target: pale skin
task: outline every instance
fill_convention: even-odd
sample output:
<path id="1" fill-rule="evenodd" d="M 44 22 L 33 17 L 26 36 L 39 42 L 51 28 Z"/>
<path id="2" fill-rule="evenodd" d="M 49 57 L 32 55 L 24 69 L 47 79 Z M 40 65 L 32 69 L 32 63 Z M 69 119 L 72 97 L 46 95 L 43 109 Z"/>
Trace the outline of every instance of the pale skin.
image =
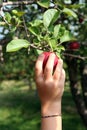
<path id="1" fill-rule="evenodd" d="M 39 97 L 41 102 L 41 115 L 44 116 L 58 115 L 59 116 L 45 118 L 41 118 L 41 130 L 62 130 L 62 118 L 61 113 L 62 115 L 61 109 L 61 105 L 62 97 L 64 90 L 65 76 L 65 72 L 63 68 L 63 61 L 60 59 L 58 59 L 58 63 L 54 71 L 54 74 L 53 71 L 53 67 L 54 63 L 55 55 L 54 53 L 51 53 L 48 60 L 44 70 L 43 72 L 43 67 L 42 67 L 43 65 L 44 55 L 42 54 L 39 56 L 36 62 L 35 69 L 35 79 L 38 92 Z"/>

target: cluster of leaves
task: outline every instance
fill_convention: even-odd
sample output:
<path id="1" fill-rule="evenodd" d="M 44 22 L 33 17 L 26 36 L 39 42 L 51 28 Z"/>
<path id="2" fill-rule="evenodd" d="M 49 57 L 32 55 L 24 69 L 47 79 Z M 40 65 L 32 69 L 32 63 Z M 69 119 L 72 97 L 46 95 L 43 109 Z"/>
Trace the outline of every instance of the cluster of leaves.
<path id="1" fill-rule="evenodd" d="M 5 22 L 0 22 L 0 25 L 8 27 L 6 28 L 12 32 L 14 32 L 17 28 L 22 22 L 21 17 L 26 13 L 23 11 L 12 10 L 11 13 L 7 12 L 6 11 L 3 17 L 4 21 Z"/>
<path id="2" fill-rule="evenodd" d="M 68 31 L 64 25 L 59 23 L 59 19 L 63 13 L 73 17 L 76 19 L 77 17 L 77 15 L 71 10 L 67 8 L 64 8 L 60 10 L 58 7 L 58 9 L 52 8 L 53 9 L 48 9 L 44 12 L 43 17 L 36 19 L 32 20 L 34 21 L 29 22 L 29 26 L 28 24 L 27 28 L 30 34 L 30 37 L 34 37 L 32 39 L 32 43 L 28 40 L 20 39 L 12 40 L 9 44 L 8 42 L 7 48 L 7 52 L 12 52 L 17 51 L 22 48 L 27 48 L 33 44 L 37 49 L 38 51 L 39 49 L 42 50 L 55 51 L 59 55 L 62 50 L 64 50 L 64 46 L 63 48 L 62 43 L 69 41 L 77 40 L 73 37 L 73 36 L 70 31 Z M 45 1 L 41 0 L 43 1 L 38 1 L 38 4 L 43 7 L 48 8 L 49 4 L 49 1 Z M 12 13 L 16 14 L 17 17 L 22 17 L 20 16 L 24 15 L 24 12 L 18 12 L 15 10 L 13 10 Z M 11 19 L 9 15 L 10 20 L 8 21 L 12 21 L 12 17 Z M 20 21 L 20 19 L 17 25 L 22 22 Z M 15 19 L 18 20 L 18 19 L 19 18 Z M 17 29 L 17 26 L 16 27 Z"/>
<path id="3" fill-rule="evenodd" d="M 42 50 L 46 50 L 47 49 L 52 51 L 56 51 L 58 55 L 59 54 L 60 54 L 61 51 L 64 50 L 64 47 L 60 45 L 63 43 L 68 41 L 75 40 L 75 39 L 71 33 L 69 33 L 71 32 L 67 30 L 63 24 L 59 24 L 58 21 L 59 18 L 62 12 L 64 12 L 66 12 L 66 10 L 70 11 L 68 9 L 64 9 L 61 13 L 61 11 L 60 11 L 56 9 L 49 9 L 44 13 L 43 18 L 43 20 L 35 20 L 32 22 L 30 22 L 31 27 L 29 27 L 29 31 L 35 36 L 33 42 L 34 43 L 38 45 L 40 47 L 42 47 Z"/>
<path id="4" fill-rule="evenodd" d="M 38 15 L 38 17 L 35 17 L 30 20 L 26 19 L 26 16 L 30 14 L 26 14 L 25 10 L 23 8 L 24 6 L 21 8 L 21 6 L 19 7 L 22 9 L 20 12 L 20 9 L 16 8 L 9 12 L 6 12 L 4 16 L 4 24 L 7 25 L 7 29 L 9 29 L 10 33 L 14 35 L 14 33 L 17 37 L 16 39 L 12 38 L 13 40 L 9 43 L 8 44 L 6 50 L 8 52 L 12 52 L 20 50 L 22 48 L 26 48 L 33 47 L 39 53 L 40 51 L 38 50 L 45 51 L 56 51 L 59 56 L 61 52 L 62 51 L 64 50 L 64 46 L 62 46 L 62 43 L 64 43 L 63 45 L 67 42 L 71 41 L 75 41 L 76 39 L 72 33 L 70 31 L 69 24 L 71 24 L 68 20 L 78 21 L 78 13 L 73 12 L 74 8 L 76 12 L 82 6 L 78 4 L 71 5 L 71 4 L 67 6 L 65 3 L 60 0 L 58 1 L 55 0 L 50 2 L 50 0 L 37 0 L 35 4 L 35 5 L 31 6 L 33 5 L 26 6 L 29 13 L 31 7 L 35 7 L 36 9 L 35 11 L 32 11 L 36 14 L 34 14 L 28 17 L 33 17 L 34 15 Z M 63 19 L 61 19 L 63 15 L 66 17 L 67 25 L 64 24 Z M 40 10 L 40 15 L 38 12 L 37 12 L 36 10 Z M 43 9 L 45 10 L 41 12 L 42 9 L 43 10 Z M 23 36 L 24 35 L 26 35 L 26 37 Z M 39 6 L 39 8 L 36 7 Z M 19 33 L 16 32 L 20 31 L 19 32 Z M 22 37 L 20 36 L 21 35 L 22 35 Z M 34 8 L 32 9 L 34 10 Z M 27 29 L 27 33 L 26 31 Z M 19 35 L 16 35 L 17 34 Z"/>

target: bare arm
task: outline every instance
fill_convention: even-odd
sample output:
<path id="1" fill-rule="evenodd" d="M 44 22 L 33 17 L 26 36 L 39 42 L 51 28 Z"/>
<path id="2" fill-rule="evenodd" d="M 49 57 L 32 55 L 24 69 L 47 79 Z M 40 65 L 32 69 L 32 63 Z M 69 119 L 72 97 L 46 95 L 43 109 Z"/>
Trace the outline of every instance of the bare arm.
<path id="1" fill-rule="evenodd" d="M 42 68 L 44 57 L 44 55 L 43 54 L 38 57 L 35 67 L 35 76 L 37 88 L 41 103 L 41 117 L 42 115 L 41 122 L 41 130 L 62 130 L 62 125 L 61 108 L 61 102 L 64 89 L 65 75 L 65 70 L 64 72 L 62 65 L 63 67 L 63 63 L 61 59 L 58 60 L 58 63 L 54 72 L 53 74 L 53 68 L 55 56 L 53 53 L 51 54 L 50 55 L 46 65 L 44 72 L 43 70 L 43 66 Z"/>

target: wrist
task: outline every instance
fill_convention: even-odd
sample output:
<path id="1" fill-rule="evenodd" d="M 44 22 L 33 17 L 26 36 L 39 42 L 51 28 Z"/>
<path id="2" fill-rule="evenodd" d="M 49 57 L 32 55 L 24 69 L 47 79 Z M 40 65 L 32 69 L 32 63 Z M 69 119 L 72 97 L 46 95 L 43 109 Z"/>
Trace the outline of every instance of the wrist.
<path id="1" fill-rule="evenodd" d="M 61 116 L 61 101 L 59 102 L 53 103 L 49 103 L 41 104 L 41 115 L 44 116 L 57 115 Z"/>

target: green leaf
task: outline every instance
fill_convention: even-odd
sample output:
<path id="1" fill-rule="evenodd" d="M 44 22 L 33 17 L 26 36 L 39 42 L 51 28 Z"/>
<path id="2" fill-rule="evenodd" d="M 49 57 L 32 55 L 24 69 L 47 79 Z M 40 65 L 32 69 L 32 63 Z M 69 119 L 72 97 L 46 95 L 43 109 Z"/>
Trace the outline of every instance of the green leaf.
<path id="1" fill-rule="evenodd" d="M 69 31 L 65 30 L 64 34 L 60 39 L 60 43 L 66 42 L 69 41 L 76 40 L 73 36 Z"/>
<path id="2" fill-rule="evenodd" d="M 12 13 L 17 16 L 20 17 L 24 15 L 26 13 L 23 11 L 12 10 Z"/>
<path id="3" fill-rule="evenodd" d="M 17 14 L 19 12 L 16 10 L 12 10 L 13 15 L 14 14 Z"/>
<path id="4" fill-rule="evenodd" d="M 36 19 L 28 24 L 32 25 L 30 26 L 36 26 L 36 27 L 41 25 L 43 23 L 42 20 Z"/>
<path id="5" fill-rule="evenodd" d="M 57 46 L 57 42 L 56 39 L 52 38 L 48 40 L 48 42 L 52 50 L 55 50 Z"/>
<path id="6" fill-rule="evenodd" d="M 11 17 L 10 13 L 6 12 L 5 15 L 5 20 L 9 22 L 10 24 Z"/>
<path id="7" fill-rule="evenodd" d="M 52 34 L 54 30 L 54 25 L 50 26 L 49 26 L 47 31 Z"/>
<path id="8" fill-rule="evenodd" d="M 61 58 L 61 52 L 65 50 L 64 46 L 60 45 L 56 48 L 56 52 L 57 56 Z"/>
<path id="9" fill-rule="evenodd" d="M 11 40 L 13 41 L 9 42 L 6 48 L 6 52 L 14 52 L 20 50 L 22 48 L 28 48 L 30 44 L 27 40 L 21 39 L 14 39 L 16 40 Z"/>
<path id="10" fill-rule="evenodd" d="M 83 5 L 85 4 L 73 4 L 68 6 L 71 8 L 78 9 L 85 6 Z"/>
<path id="11" fill-rule="evenodd" d="M 20 11 L 16 14 L 19 18 L 20 17 L 23 16 L 25 13 L 26 12 Z"/>
<path id="12" fill-rule="evenodd" d="M 41 0 L 36 2 L 41 6 L 45 8 L 48 8 L 50 4 L 50 0 Z"/>
<path id="13" fill-rule="evenodd" d="M 58 39 L 62 36 L 63 36 L 66 29 L 63 25 L 59 24 L 60 25 L 56 25 L 54 28 L 54 33 L 53 34 L 56 39 Z"/>
<path id="14" fill-rule="evenodd" d="M 16 26 L 11 26 L 11 30 L 10 31 L 11 33 L 15 33 L 15 32 L 17 28 Z"/>
<path id="15" fill-rule="evenodd" d="M 43 18 L 43 22 L 45 27 L 47 28 L 51 25 L 57 20 L 60 13 L 59 12 L 57 9 L 49 9 L 44 13 Z"/>
<path id="16" fill-rule="evenodd" d="M 64 51 L 65 50 L 64 46 L 60 45 L 58 47 L 59 50 Z"/>
<path id="17" fill-rule="evenodd" d="M 57 38 L 59 34 L 61 26 L 60 23 L 58 26 L 57 24 L 54 28 L 54 37 Z"/>
<path id="18" fill-rule="evenodd" d="M 13 26 L 14 26 L 20 23 L 21 22 L 19 18 L 15 16 L 12 16 L 10 22 Z"/>
<path id="19" fill-rule="evenodd" d="M 43 50 L 35 49 L 37 56 L 41 54 L 42 52 L 43 54 Z"/>
<path id="20" fill-rule="evenodd" d="M 70 9 L 66 8 L 64 8 L 62 12 L 68 14 L 66 15 L 73 16 L 75 18 L 77 18 L 77 14 Z"/>
<path id="21" fill-rule="evenodd" d="M 36 36 L 40 35 L 40 33 L 39 28 L 35 27 L 30 27 L 29 30 L 32 34 Z"/>

